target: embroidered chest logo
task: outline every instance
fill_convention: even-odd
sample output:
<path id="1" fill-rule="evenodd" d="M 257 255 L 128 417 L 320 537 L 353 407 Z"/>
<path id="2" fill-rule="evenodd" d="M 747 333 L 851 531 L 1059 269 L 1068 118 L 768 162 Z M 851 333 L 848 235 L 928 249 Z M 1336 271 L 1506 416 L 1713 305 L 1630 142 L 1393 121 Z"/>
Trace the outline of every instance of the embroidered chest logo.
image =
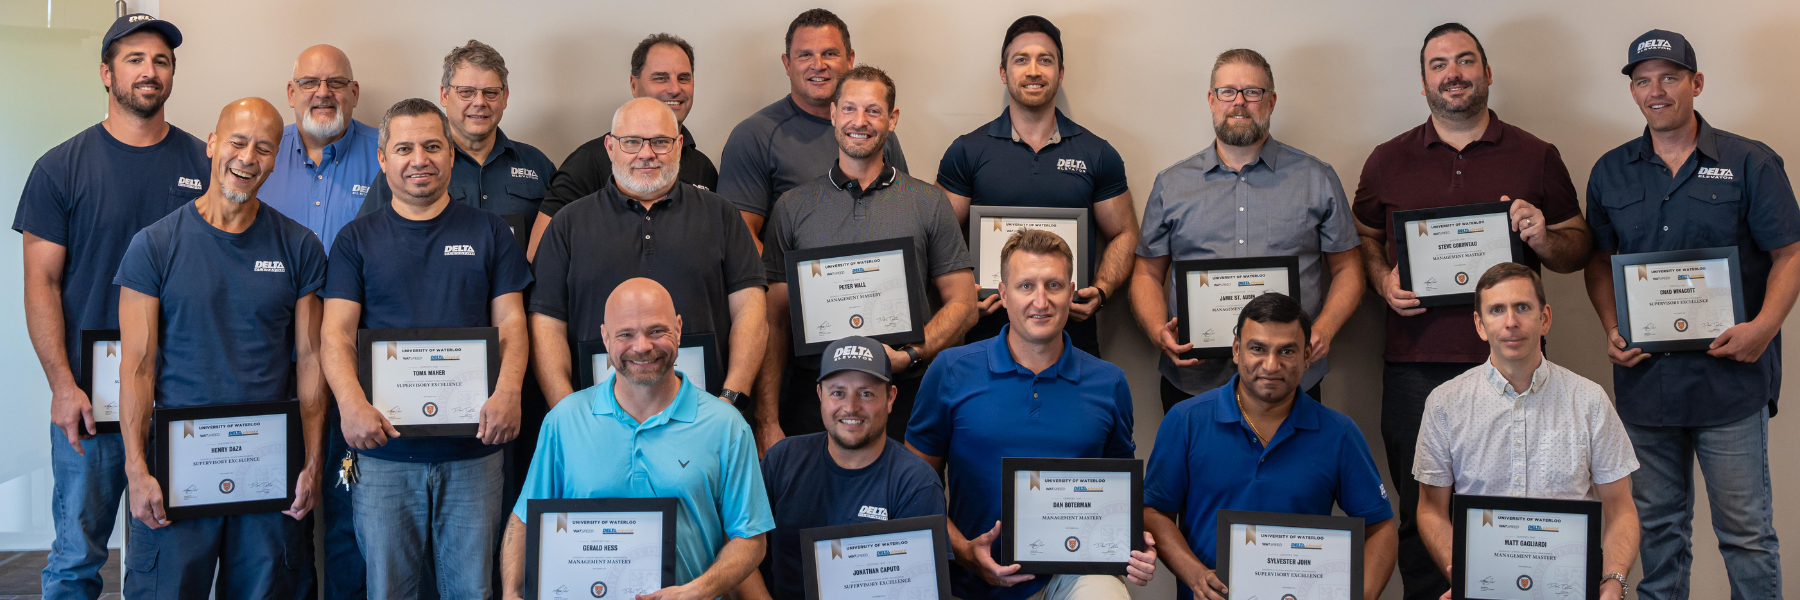
<path id="1" fill-rule="evenodd" d="M 1088 173 L 1086 164 L 1083 160 L 1075 159 L 1057 159 L 1056 169 L 1062 171 L 1066 171 L 1084 174 Z"/>
<path id="2" fill-rule="evenodd" d="M 684 468 L 689 464 L 689 461 L 685 461 L 677 459 L 681 467 Z"/>
<path id="3" fill-rule="evenodd" d="M 1668 40 L 1662 39 L 1651 39 L 1640 42 L 1636 48 L 1636 53 L 1642 53 L 1651 50 L 1661 50 L 1672 51 L 1672 45 Z"/>
<path id="4" fill-rule="evenodd" d="M 1696 176 L 1700 178 L 1730 181 L 1734 179 L 1734 174 L 1732 170 L 1728 168 L 1723 168 L 1715 167 L 1713 168 L 1701 168 L 1697 170 Z"/>
<path id="5" fill-rule="evenodd" d="M 512 176 L 516 178 L 521 178 L 534 180 L 538 180 L 539 176 L 534 170 L 517 167 L 512 167 L 510 170 Z"/>
<path id="6" fill-rule="evenodd" d="M 351 194 L 355 196 L 365 196 L 370 190 L 370 186 L 364 185 L 351 185 Z"/>
<path id="7" fill-rule="evenodd" d="M 203 189 L 203 186 L 200 180 L 195 178 L 182 177 L 178 177 L 178 186 L 184 188 L 199 190 Z"/>
<path id="8" fill-rule="evenodd" d="M 444 248 L 444 256 L 475 256 L 475 251 L 472 245 L 446 245 Z"/>
<path id="9" fill-rule="evenodd" d="M 888 510 L 884 507 L 876 507 L 864 505 L 859 510 L 857 518 L 880 520 L 884 521 L 888 520 Z"/>
<path id="10" fill-rule="evenodd" d="M 280 261 L 255 261 L 254 268 L 254 272 L 285 273 L 285 265 Z"/>

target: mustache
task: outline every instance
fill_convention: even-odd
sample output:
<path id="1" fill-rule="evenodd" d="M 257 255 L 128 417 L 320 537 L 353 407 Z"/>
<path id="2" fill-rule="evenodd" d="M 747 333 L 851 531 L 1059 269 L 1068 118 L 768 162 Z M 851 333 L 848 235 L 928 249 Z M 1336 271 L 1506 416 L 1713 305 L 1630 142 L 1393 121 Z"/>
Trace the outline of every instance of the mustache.
<path id="1" fill-rule="evenodd" d="M 1462 86 L 1465 87 L 1473 88 L 1474 86 L 1472 82 L 1463 78 L 1459 77 L 1447 80 L 1440 84 L 1438 91 L 1442 92 L 1447 91 L 1452 87 Z"/>

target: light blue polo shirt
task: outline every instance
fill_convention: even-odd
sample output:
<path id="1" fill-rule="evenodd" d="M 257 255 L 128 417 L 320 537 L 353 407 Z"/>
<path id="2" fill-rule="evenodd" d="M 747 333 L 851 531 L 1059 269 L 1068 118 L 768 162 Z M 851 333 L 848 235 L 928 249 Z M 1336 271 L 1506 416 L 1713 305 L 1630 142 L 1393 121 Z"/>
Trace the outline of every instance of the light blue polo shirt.
<path id="1" fill-rule="evenodd" d="M 315 163 L 308 157 L 295 124 L 284 127 L 280 149 L 276 155 L 276 165 L 257 195 L 262 202 L 310 229 L 319 237 L 328 254 L 338 231 L 356 217 L 373 180 L 381 171 L 377 157 L 379 130 L 352 119 L 342 137 L 322 149 L 320 162 Z"/>
<path id="2" fill-rule="evenodd" d="M 640 424 L 620 407 L 613 392 L 613 376 L 602 383 L 567 396 L 547 415 L 521 495 L 512 512 L 526 522 L 528 499 L 665 497 L 678 499 L 676 584 L 685 584 L 705 572 L 713 563 L 728 537 L 750 538 L 775 528 L 751 430 L 735 408 L 683 380 L 675 400 L 663 411 Z"/>

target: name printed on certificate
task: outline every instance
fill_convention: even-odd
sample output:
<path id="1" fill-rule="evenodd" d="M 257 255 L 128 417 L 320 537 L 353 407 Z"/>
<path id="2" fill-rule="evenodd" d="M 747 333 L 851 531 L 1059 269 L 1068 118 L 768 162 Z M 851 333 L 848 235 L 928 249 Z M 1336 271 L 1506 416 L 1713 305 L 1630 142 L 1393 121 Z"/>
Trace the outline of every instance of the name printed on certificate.
<path id="1" fill-rule="evenodd" d="M 1015 471 L 1014 516 L 1014 559 L 1018 561 L 1073 562 L 1126 562 L 1132 549 L 1131 529 L 1132 505 L 1131 472 Z"/>
<path id="2" fill-rule="evenodd" d="M 288 427 L 286 414 L 170 421 L 162 434 L 169 436 L 169 472 L 167 506 L 177 507 L 286 498 L 288 490 L 287 471 Z"/>
<path id="3" fill-rule="evenodd" d="M 1001 255 L 1005 244 L 1018 231 L 1029 229 L 1049 231 L 1061 237 L 1078 261 L 1082 257 L 1078 244 L 1080 233 L 1077 220 L 1067 219 L 1012 217 L 984 217 L 984 233 L 981 237 L 979 264 L 981 268 L 978 284 L 983 288 L 998 289 L 1001 283 Z M 1078 264 L 1075 270 L 1079 270 L 1083 267 Z"/>
<path id="4" fill-rule="evenodd" d="M 419 340 L 374 342 L 371 346 L 372 403 L 394 426 L 478 422 L 480 409 L 487 399 L 487 345 L 485 340 Z"/>
<path id="5" fill-rule="evenodd" d="M 93 375 L 89 387 L 89 394 L 95 421 L 100 422 L 116 422 L 120 420 L 119 403 L 121 354 L 120 350 L 121 342 L 116 340 L 93 342 L 88 359 Z"/>
<path id="6" fill-rule="evenodd" d="M 1636 265 L 1626 268 L 1626 287 L 1632 341 L 1637 342 L 1714 338 L 1733 325 L 1735 318 L 1728 259 L 1717 259 Z"/>
<path id="7" fill-rule="evenodd" d="M 1405 225 L 1407 235 L 1413 236 L 1408 245 L 1408 257 L 1413 291 L 1420 295 L 1439 295 L 1472 292 L 1479 277 L 1495 264 L 1511 261 L 1510 221 L 1506 213 L 1413 221 Z"/>
<path id="8" fill-rule="evenodd" d="M 1261 598 L 1265 599 L 1302 598 L 1310 600 L 1349 600 L 1362 594 L 1352 595 L 1353 542 L 1350 531 L 1232 523 L 1229 535 L 1232 544 L 1229 579 L 1231 599 Z"/>
<path id="9" fill-rule="evenodd" d="M 807 343 L 828 342 L 854 335 L 873 336 L 910 331 L 913 327 L 906 273 L 905 254 L 900 249 L 831 259 L 800 262 L 800 272 L 792 275 L 789 280 L 800 287 L 801 311 Z"/>
<path id="10" fill-rule="evenodd" d="M 819 594 L 824 599 L 906 600 L 938 597 L 937 565 L 943 553 L 934 548 L 932 529 L 919 530 L 815 542 L 814 551 Z"/>
<path id="11" fill-rule="evenodd" d="M 648 594 L 660 589 L 663 553 L 663 515 L 659 512 L 606 512 L 602 513 L 543 513 L 537 525 L 540 529 L 538 588 L 541 598 L 563 600 L 610 597 L 631 598 L 638 594 Z"/>
<path id="12" fill-rule="evenodd" d="M 1482 509 L 1468 509 L 1466 513 L 1466 552 L 1465 595 L 1492 600 L 1527 600 L 1539 598 L 1584 598 L 1588 580 L 1588 515 Z"/>
<path id="13" fill-rule="evenodd" d="M 1247 269 L 1192 271 L 1187 273 L 1188 304 L 1186 316 L 1190 333 L 1189 343 L 1197 347 L 1229 346 L 1233 339 L 1238 316 L 1246 304 L 1265 293 L 1286 293 L 1291 289 L 1287 269 L 1282 266 L 1264 269 Z"/>

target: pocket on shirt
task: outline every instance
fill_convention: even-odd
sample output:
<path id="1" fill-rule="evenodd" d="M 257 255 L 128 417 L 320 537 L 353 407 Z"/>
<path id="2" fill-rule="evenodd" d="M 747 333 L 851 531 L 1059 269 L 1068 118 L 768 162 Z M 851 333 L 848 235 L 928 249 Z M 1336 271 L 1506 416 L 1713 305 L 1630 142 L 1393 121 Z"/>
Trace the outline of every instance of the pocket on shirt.
<path id="1" fill-rule="evenodd" d="M 1591 444 L 1584 433 L 1574 428 L 1586 424 L 1570 423 L 1561 423 L 1562 428 L 1548 431 L 1539 436 L 1535 455 L 1532 460 L 1536 469 L 1530 476 L 1535 477 L 1542 475 L 1547 479 L 1539 489 L 1560 492 L 1583 489 L 1592 482 L 1592 471 L 1589 451 Z"/>
<path id="2" fill-rule="evenodd" d="M 1743 205 L 1741 189 L 1728 185 L 1694 186 L 1688 193 L 1689 201 L 1685 211 L 1689 229 L 1686 238 L 1701 247 L 1737 246 Z"/>
<path id="3" fill-rule="evenodd" d="M 171 205 L 171 209 L 180 207 L 204 194 L 202 190 L 175 185 L 170 187 L 169 196 Z"/>
<path id="4" fill-rule="evenodd" d="M 1598 201 L 1604 208 L 1607 217 L 1616 233 L 1622 247 L 1636 246 L 1635 241 L 1648 230 L 1652 224 L 1645 222 L 1650 216 L 1646 214 L 1645 194 L 1642 188 L 1625 188 L 1601 191 Z"/>

